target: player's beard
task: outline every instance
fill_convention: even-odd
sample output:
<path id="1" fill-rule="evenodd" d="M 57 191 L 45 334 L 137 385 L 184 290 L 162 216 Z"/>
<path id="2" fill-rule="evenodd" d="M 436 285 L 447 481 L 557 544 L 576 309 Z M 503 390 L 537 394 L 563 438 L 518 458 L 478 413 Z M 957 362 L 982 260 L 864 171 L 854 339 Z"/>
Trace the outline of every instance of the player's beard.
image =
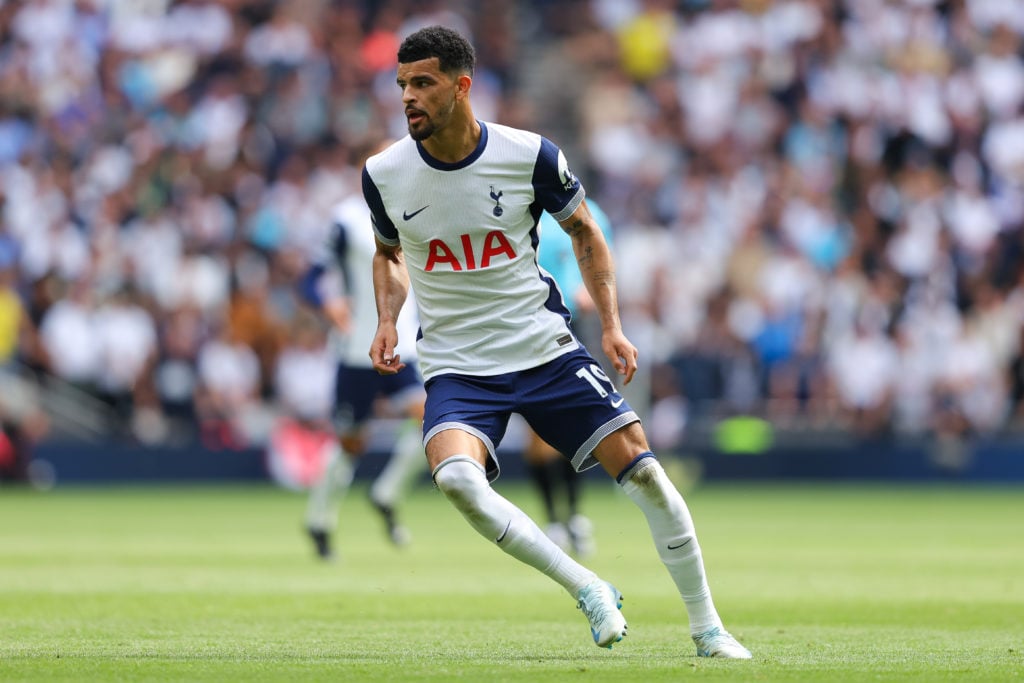
<path id="1" fill-rule="evenodd" d="M 426 140 L 449 121 L 454 109 L 455 101 L 453 97 L 452 100 L 437 113 L 436 117 L 429 114 L 421 110 L 418 110 L 424 115 L 424 119 L 415 128 L 412 122 L 408 123 L 408 131 L 413 140 L 420 141 Z"/>

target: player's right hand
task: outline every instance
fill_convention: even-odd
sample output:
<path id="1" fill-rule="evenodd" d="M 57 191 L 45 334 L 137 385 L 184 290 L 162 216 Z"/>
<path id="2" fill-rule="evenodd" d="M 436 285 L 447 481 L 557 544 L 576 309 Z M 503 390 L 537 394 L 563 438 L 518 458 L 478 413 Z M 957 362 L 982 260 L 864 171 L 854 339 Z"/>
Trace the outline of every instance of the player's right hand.
<path id="1" fill-rule="evenodd" d="M 400 354 L 396 354 L 394 350 L 397 343 L 397 332 L 393 326 L 379 326 L 369 353 L 374 368 L 380 375 L 391 375 L 396 374 L 404 368 L 405 364 L 401 362 Z"/>

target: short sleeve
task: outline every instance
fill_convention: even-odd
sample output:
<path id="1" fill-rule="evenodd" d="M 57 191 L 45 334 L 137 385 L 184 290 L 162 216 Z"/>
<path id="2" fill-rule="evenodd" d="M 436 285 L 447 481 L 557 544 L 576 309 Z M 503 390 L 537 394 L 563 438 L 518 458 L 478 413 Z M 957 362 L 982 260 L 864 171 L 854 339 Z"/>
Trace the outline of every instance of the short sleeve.
<path id="1" fill-rule="evenodd" d="M 542 137 L 532 181 L 537 203 L 558 221 L 562 221 L 570 217 L 585 197 L 585 191 L 579 180 L 572 172 L 562 151 L 546 138 Z"/>
<path id="2" fill-rule="evenodd" d="M 397 246 L 400 242 L 397 228 L 388 216 L 379 190 L 370 175 L 368 169 L 364 166 L 362 173 L 362 189 L 364 198 L 370 210 L 373 229 L 377 237 L 382 243 L 392 246 Z"/>

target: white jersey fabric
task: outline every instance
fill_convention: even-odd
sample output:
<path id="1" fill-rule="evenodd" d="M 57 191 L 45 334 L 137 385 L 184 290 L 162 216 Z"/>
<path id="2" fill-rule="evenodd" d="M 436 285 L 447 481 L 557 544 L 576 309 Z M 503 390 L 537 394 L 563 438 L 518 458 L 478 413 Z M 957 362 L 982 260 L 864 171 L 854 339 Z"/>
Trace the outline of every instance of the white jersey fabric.
<path id="1" fill-rule="evenodd" d="M 580 346 L 568 326 L 569 314 L 554 279 L 537 265 L 538 219 L 545 209 L 558 220 L 568 219 L 584 199 L 585 190 L 569 169 L 562 151 L 541 135 L 481 121 L 481 139 L 476 149 L 460 162 L 448 164 L 431 157 L 421 144 L 407 136 L 368 160 L 363 172 L 363 194 L 373 216 L 373 230 L 382 243 L 402 247 L 419 308 L 421 335 L 418 344 L 421 371 L 426 379 L 446 372 L 486 377 L 536 367 Z"/>
<path id="2" fill-rule="evenodd" d="M 337 267 L 343 283 L 342 293 L 347 296 L 352 318 L 351 330 L 340 342 L 339 362 L 351 367 L 373 368 L 369 353 L 377 328 L 376 304 L 373 287 L 372 261 L 376 246 L 370 227 L 371 217 L 367 205 L 359 195 L 355 194 L 338 203 L 333 210 L 333 223 L 325 253 L 318 255 L 317 261 L 326 267 Z M 396 351 L 404 361 L 415 360 L 417 355 L 415 341 L 418 330 L 418 323 L 415 299 L 410 295 L 398 319 L 399 344 Z"/>

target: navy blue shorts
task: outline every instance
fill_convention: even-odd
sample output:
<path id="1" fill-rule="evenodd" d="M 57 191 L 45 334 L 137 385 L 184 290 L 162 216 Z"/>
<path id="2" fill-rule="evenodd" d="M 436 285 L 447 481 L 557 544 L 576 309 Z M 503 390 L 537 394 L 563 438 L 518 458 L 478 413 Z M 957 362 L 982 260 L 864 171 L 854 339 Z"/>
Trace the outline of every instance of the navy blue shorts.
<path id="1" fill-rule="evenodd" d="M 424 435 L 425 444 L 437 433 L 450 429 L 460 429 L 481 438 L 490 453 L 487 469 L 488 479 L 492 481 L 500 474 L 495 452 L 505 433 L 511 413 L 519 413 L 541 438 L 569 458 L 578 472 L 598 464 L 591 452 L 608 434 L 640 420 L 591 355 L 581 347 L 550 362 L 533 369 L 493 376 L 473 376 L 457 374 L 443 374 L 428 380 Z"/>
<path id="2" fill-rule="evenodd" d="M 422 392 L 422 380 L 416 362 L 407 360 L 405 368 L 393 375 L 380 375 L 373 368 L 357 367 L 341 364 L 337 367 L 335 395 L 335 425 L 340 433 L 346 433 L 364 424 L 373 414 L 375 402 L 381 398 L 399 402 L 404 394 L 417 394 Z"/>

